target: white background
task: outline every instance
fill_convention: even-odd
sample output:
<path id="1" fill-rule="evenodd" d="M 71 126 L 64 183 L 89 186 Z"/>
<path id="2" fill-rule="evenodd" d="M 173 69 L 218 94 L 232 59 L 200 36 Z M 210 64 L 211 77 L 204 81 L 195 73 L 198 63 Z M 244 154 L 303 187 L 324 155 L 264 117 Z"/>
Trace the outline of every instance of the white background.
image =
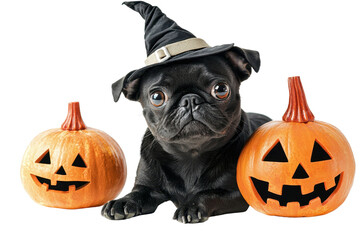
<path id="1" fill-rule="evenodd" d="M 60 127 L 66 116 L 68 102 L 80 101 L 83 119 L 87 125 L 105 131 L 118 141 L 126 156 L 128 168 L 127 182 L 120 196 L 129 192 L 133 186 L 142 135 L 146 128 L 140 104 L 123 98 L 117 103 L 113 103 L 110 85 L 129 71 L 144 66 L 145 52 L 143 37 L 144 22 L 138 14 L 121 5 L 121 1 L 64 0 L 58 1 L 42 0 L 0 0 L 0 126 L 1 166 L 0 177 L 1 239 L 23 237 L 27 239 L 106 239 L 139 238 L 160 239 L 224 239 L 229 237 L 239 239 L 359 239 L 360 175 L 357 171 L 351 192 L 343 205 L 333 212 L 324 216 L 308 218 L 287 218 L 266 216 L 251 209 L 244 213 L 230 214 L 211 218 L 204 224 L 183 225 L 171 219 L 176 207 L 170 202 L 161 205 L 154 214 L 135 218 L 125 221 L 110 221 L 100 216 L 100 207 L 77 210 L 66 210 L 43 207 L 32 201 L 23 188 L 20 179 L 20 167 L 22 156 L 31 139 L 44 130 Z M 234 42 L 237 46 L 260 51 L 262 62 L 260 72 L 251 76 L 241 87 L 243 110 L 263 113 L 275 119 L 281 119 L 288 102 L 287 76 L 301 75 L 309 105 L 317 120 L 326 121 L 338 127 L 346 136 L 352 147 L 357 164 L 360 156 L 359 106 L 359 25 L 360 21 L 359 8 L 355 1 L 258 1 L 254 0 L 232 1 L 180 1 L 151 0 L 152 4 L 158 6 L 181 26 L 207 41 L 211 46 Z"/>

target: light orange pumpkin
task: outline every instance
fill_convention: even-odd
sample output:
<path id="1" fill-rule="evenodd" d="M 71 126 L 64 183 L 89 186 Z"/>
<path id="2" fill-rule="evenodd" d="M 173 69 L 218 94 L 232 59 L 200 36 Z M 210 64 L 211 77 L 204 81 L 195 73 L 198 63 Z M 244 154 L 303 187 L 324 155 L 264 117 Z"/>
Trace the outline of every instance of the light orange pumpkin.
<path id="1" fill-rule="evenodd" d="M 237 169 L 237 181 L 239 188 L 245 199 L 253 208 L 265 214 L 294 217 L 322 215 L 334 210 L 343 203 L 349 192 L 353 182 L 355 167 L 355 163 L 352 151 L 349 144 L 344 136 L 336 127 L 324 122 L 316 121 L 307 104 L 299 76 L 288 79 L 290 93 L 288 109 L 283 117 L 283 121 L 272 121 L 261 126 L 252 136 L 244 148 L 239 158 Z"/>
<path id="2" fill-rule="evenodd" d="M 21 170 L 21 178 L 24 187 L 33 200 L 45 206 L 70 209 L 75 208 L 82 208 L 102 205 L 108 201 L 115 198 L 120 192 L 124 185 L 126 177 L 126 164 L 124 155 L 119 145 L 108 135 L 102 131 L 86 127 L 80 115 L 79 102 L 69 103 L 69 109 L 67 117 L 61 128 L 48 130 L 40 134 L 33 139 L 26 150 L 22 161 Z"/>

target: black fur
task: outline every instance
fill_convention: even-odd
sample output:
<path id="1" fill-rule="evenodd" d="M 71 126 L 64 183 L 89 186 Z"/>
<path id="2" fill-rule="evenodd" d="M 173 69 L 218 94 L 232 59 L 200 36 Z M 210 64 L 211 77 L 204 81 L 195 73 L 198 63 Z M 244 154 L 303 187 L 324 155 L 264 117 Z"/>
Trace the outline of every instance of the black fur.
<path id="1" fill-rule="evenodd" d="M 143 108 L 143 113 L 148 125 L 141 147 L 141 157 L 133 190 L 122 198 L 108 202 L 102 209 L 102 215 L 110 219 L 127 219 L 139 215 L 153 213 L 159 204 L 171 200 L 177 208 L 173 218 L 184 223 L 190 223 L 203 222 L 211 216 L 234 212 L 241 212 L 247 210 L 248 206 L 238 189 L 236 181 L 236 168 L 239 155 L 245 143 L 255 129 L 271 119 L 263 115 L 252 113 L 246 113 L 241 109 L 239 89 L 241 82 L 249 77 L 251 73 L 251 68 L 246 59 L 237 52 L 229 52 L 182 62 L 173 63 L 148 70 L 141 79 L 131 83 L 124 82 L 124 95 L 132 100 L 138 100 Z M 224 100 L 216 99 L 211 93 L 214 85 L 225 82 L 230 87 L 230 96 Z M 166 93 L 168 97 L 166 103 L 160 107 L 154 107 L 149 99 L 153 90 L 160 90 Z"/>

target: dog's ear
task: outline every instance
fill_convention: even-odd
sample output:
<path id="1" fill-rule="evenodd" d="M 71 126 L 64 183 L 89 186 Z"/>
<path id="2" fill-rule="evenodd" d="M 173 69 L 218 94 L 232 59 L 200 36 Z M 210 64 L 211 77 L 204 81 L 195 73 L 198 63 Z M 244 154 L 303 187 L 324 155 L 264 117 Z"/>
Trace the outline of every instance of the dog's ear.
<path id="1" fill-rule="evenodd" d="M 124 77 L 112 84 L 112 92 L 114 101 L 117 102 L 119 99 L 122 92 L 127 99 L 131 100 L 136 101 L 139 99 L 139 95 L 140 80 L 139 78 L 131 81 L 124 80 L 127 78 L 125 77 Z"/>
<path id="2" fill-rule="evenodd" d="M 240 81 L 243 81 L 250 77 L 251 73 L 251 68 L 252 68 L 256 71 L 254 72 L 258 72 L 260 67 L 260 57 L 258 52 L 256 51 L 238 48 L 239 47 L 233 47 L 233 48 L 225 53 L 225 56 L 228 60 L 235 71 L 236 74 Z"/>

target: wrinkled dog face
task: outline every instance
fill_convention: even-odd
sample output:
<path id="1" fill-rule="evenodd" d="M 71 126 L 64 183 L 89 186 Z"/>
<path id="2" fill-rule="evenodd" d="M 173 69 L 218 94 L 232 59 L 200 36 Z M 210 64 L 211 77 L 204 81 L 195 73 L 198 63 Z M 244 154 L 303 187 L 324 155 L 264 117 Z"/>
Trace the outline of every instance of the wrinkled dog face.
<path id="1" fill-rule="evenodd" d="M 226 63 L 225 58 L 221 56 L 211 56 L 193 61 L 188 61 L 185 63 L 175 63 L 165 66 L 152 69 L 147 72 L 141 79 L 139 100 L 143 108 L 143 112 L 149 128 L 153 135 L 160 141 L 171 143 L 177 143 L 200 144 L 211 139 L 220 138 L 231 138 L 240 120 L 240 101 L 239 88 L 240 82 L 230 65 Z"/>

